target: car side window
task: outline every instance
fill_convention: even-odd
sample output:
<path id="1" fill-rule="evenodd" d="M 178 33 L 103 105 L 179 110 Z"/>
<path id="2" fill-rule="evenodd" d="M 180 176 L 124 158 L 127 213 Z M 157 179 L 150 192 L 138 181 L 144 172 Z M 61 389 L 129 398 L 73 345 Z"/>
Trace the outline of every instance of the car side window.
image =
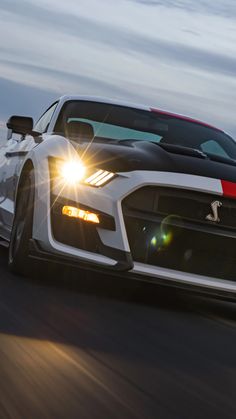
<path id="1" fill-rule="evenodd" d="M 42 134 L 46 132 L 52 117 L 55 110 L 57 106 L 58 102 L 56 102 L 42 115 L 34 127 L 34 131 L 38 132 L 38 133 Z"/>

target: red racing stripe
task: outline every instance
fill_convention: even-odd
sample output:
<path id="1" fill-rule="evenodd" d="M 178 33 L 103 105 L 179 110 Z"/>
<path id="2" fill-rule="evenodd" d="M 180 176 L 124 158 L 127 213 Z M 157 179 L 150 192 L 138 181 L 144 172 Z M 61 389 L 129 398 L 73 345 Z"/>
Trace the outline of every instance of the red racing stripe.
<path id="1" fill-rule="evenodd" d="M 221 183 L 224 197 L 225 196 L 232 197 L 236 199 L 236 183 L 231 182 L 223 180 L 221 180 Z"/>
<path id="2" fill-rule="evenodd" d="M 217 130 L 217 131 L 222 132 L 222 130 L 214 126 L 199 120 L 189 117 L 183 115 L 170 112 L 161 110 L 154 108 L 150 108 L 150 111 L 158 114 L 176 118 L 182 120 L 193 123 L 197 124 L 210 128 Z"/>

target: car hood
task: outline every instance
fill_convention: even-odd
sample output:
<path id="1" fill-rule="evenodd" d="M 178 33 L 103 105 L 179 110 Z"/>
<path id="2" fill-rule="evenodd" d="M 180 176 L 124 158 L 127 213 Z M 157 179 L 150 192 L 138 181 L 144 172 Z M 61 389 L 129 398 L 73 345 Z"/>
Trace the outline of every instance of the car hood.
<path id="1" fill-rule="evenodd" d="M 185 155 L 180 152 L 165 150 L 157 144 L 145 141 L 132 141 L 128 140 L 120 144 L 115 144 L 111 142 L 103 142 L 83 143 L 76 147 L 80 155 L 87 165 L 92 166 L 114 172 L 125 172 L 137 170 L 154 171 L 162 171 L 183 173 L 190 174 L 236 182 L 236 165 L 215 161 L 205 158 L 195 156 Z"/>

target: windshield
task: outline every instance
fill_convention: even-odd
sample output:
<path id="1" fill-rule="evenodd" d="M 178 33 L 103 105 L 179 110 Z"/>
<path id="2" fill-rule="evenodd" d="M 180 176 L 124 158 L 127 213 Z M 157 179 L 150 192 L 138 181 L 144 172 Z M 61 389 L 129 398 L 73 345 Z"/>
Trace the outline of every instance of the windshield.
<path id="1" fill-rule="evenodd" d="M 65 103 L 61 111 L 55 130 L 74 140 L 83 141 L 93 140 L 94 141 L 105 141 L 109 140 L 119 144 L 126 140 L 134 140 L 149 141 L 163 144 L 168 144 L 196 149 L 208 154 L 214 155 L 226 158 L 236 159 L 236 144 L 234 140 L 223 132 L 215 128 L 209 127 L 197 122 L 187 120 L 177 116 L 142 110 L 109 104 L 85 101 L 70 101 Z"/>

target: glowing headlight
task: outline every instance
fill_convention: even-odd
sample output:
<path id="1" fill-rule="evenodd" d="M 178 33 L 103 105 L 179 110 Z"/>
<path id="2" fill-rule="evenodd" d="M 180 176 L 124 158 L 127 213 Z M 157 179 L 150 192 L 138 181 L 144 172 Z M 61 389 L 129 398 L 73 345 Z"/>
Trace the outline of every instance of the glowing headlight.
<path id="1" fill-rule="evenodd" d="M 77 161 L 69 161 L 67 162 L 63 162 L 61 165 L 60 170 L 60 174 L 63 179 L 69 184 L 75 184 L 79 182 L 84 178 L 85 174 L 85 168 L 83 164 L 81 162 Z"/>
<path id="2" fill-rule="evenodd" d="M 94 173 L 86 179 L 83 181 L 87 184 L 97 187 L 102 186 L 109 182 L 110 180 L 116 176 L 115 173 L 114 173 L 100 169 L 101 170 L 96 170 L 95 173 Z"/>
<path id="3" fill-rule="evenodd" d="M 54 181 L 61 182 L 65 183 L 69 185 L 75 185 L 79 183 L 84 184 L 91 186 L 98 187 L 103 186 L 109 182 L 115 177 L 117 176 L 116 174 L 102 169 L 96 169 L 83 164 L 82 160 L 77 159 L 64 161 L 60 159 L 51 160 L 51 167 L 52 177 Z"/>

